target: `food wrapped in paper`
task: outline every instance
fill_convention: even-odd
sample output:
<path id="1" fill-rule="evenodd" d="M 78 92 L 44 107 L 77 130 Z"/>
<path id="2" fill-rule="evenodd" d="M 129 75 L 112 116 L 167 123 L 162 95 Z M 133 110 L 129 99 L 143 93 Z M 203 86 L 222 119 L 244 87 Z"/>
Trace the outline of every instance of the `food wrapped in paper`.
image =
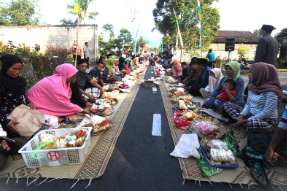
<path id="1" fill-rule="evenodd" d="M 183 97 L 186 101 L 191 101 L 193 97 L 191 95 L 187 95 Z"/>
<path id="2" fill-rule="evenodd" d="M 103 98 L 110 99 L 116 99 L 117 97 L 117 95 L 115 93 L 111 92 L 104 92 L 103 94 Z"/>
<path id="3" fill-rule="evenodd" d="M 186 113 L 185 115 L 183 115 L 182 119 L 187 120 L 192 120 L 190 119 L 195 118 L 196 115 L 192 112 L 190 112 Z"/>
<path id="4" fill-rule="evenodd" d="M 186 110 L 187 108 L 187 107 L 184 102 L 183 100 L 179 100 L 178 102 L 179 106 L 179 109 Z"/>
<path id="5" fill-rule="evenodd" d="M 52 141 L 56 141 L 57 139 L 54 135 L 50 134 L 41 134 L 40 139 L 40 144 L 41 144 Z"/>
<path id="6" fill-rule="evenodd" d="M 213 140 L 207 142 L 207 146 L 210 148 L 215 149 L 221 149 L 228 150 L 228 148 L 227 143 L 221 140 L 217 139 L 213 139 Z"/>
<path id="7" fill-rule="evenodd" d="M 186 93 L 185 92 L 185 89 L 183 88 L 177 88 L 177 93 L 182 94 Z"/>
<path id="8" fill-rule="evenodd" d="M 94 115 L 90 120 L 92 124 L 98 124 L 102 123 L 105 119 L 104 117 L 101 117 L 97 115 Z"/>
<path id="9" fill-rule="evenodd" d="M 228 149 L 229 150 L 219 149 L 211 149 L 210 152 L 211 159 L 212 161 L 229 162 L 234 163 L 235 161 L 235 157 L 232 152 L 232 151 Z"/>

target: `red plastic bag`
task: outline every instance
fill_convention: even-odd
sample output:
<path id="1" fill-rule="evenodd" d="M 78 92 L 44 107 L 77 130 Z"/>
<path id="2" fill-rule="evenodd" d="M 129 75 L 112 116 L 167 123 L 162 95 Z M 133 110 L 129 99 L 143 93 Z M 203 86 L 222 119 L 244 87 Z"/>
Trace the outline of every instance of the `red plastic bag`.
<path id="1" fill-rule="evenodd" d="M 180 113 L 183 111 L 177 110 L 179 111 L 175 111 L 174 114 L 174 122 L 176 123 L 176 127 L 180 129 L 186 130 L 190 126 L 191 122 L 180 119 L 180 115 L 181 117 Z"/>
<path id="2" fill-rule="evenodd" d="M 126 84 L 121 84 L 119 87 L 122 89 L 126 89 L 130 87 Z"/>

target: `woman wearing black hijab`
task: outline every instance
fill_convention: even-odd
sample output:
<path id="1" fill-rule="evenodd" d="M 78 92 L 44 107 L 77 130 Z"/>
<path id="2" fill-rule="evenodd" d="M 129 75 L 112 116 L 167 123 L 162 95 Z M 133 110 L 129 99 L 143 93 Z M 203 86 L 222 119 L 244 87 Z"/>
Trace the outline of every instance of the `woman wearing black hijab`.
<path id="1" fill-rule="evenodd" d="M 25 103 L 25 93 L 26 83 L 25 79 L 19 76 L 20 73 L 23 67 L 23 62 L 18 56 L 14 55 L 5 55 L 0 58 L 2 64 L 2 68 L 0 74 L 0 122 L 3 128 L 7 133 L 7 137 L 12 138 L 15 142 L 14 146 L 10 147 L 8 146 L 7 142 L 3 140 L 0 144 L 0 169 L 4 168 L 7 163 L 7 154 L 17 154 L 19 149 L 26 144 L 27 140 L 19 136 L 18 131 L 15 126 L 18 122 L 7 119 L 8 115 L 18 106 Z M 28 105 L 32 108 L 34 106 Z"/>
<path id="2" fill-rule="evenodd" d="M 119 69 L 120 71 L 124 69 L 125 58 L 121 57 L 119 59 Z"/>
<path id="3" fill-rule="evenodd" d="M 7 133 L 10 138 L 19 136 L 18 131 L 15 126 L 18 122 L 7 119 L 8 115 L 18 106 L 25 103 L 25 93 L 26 83 L 25 79 L 18 75 L 21 73 L 23 66 L 23 62 L 18 56 L 9 54 L 1 57 L 2 66 L 0 74 L 0 109 L 1 107 L 0 114 L 0 122 L 3 128 Z"/>

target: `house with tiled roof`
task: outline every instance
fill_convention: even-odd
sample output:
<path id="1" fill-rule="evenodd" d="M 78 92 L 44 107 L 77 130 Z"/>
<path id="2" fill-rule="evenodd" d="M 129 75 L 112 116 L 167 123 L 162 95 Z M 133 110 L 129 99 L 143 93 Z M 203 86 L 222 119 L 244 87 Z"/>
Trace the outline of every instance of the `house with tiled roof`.
<path id="1" fill-rule="evenodd" d="M 255 56 L 256 50 L 257 44 L 258 46 L 259 37 L 255 36 L 252 32 L 248 31 L 235 31 L 223 30 L 219 30 L 217 35 L 214 39 L 210 46 L 213 50 L 213 52 L 217 55 L 215 56 L 220 56 L 221 58 L 228 57 L 228 52 L 225 51 L 225 41 L 226 39 L 235 38 L 235 50 L 231 52 L 231 56 L 229 56 L 233 59 L 236 59 L 240 57 L 237 53 L 237 51 L 240 45 L 243 44 L 243 46 L 249 49 L 249 53 L 246 57 L 249 59 L 247 60 L 253 60 Z"/>
<path id="2" fill-rule="evenodd" d="M 277 37 L 278 42 L 279 42 L 283 45 L 287 45 L 287 28 L 281 32 Z"/>
<path id="3" fill-rule="evenodd" d="M 285 59 L 287 62 L 287 28 L 285 29 L 276 37 L 278 41 L 280 44 L 280 57 L 281 59 Z"/>

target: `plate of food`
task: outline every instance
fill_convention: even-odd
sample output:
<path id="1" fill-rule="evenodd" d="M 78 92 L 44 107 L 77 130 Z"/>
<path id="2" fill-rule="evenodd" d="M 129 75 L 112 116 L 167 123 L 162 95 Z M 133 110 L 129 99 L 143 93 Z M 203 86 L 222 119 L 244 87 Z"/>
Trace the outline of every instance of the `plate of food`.
<path id="1" fill-rule="evenodd" d="M 94 135 L 98 135 L 107 131 L 112 127 L 114 126 L 111 124 L 109 119 L 104 120 L 102 123 L 99 124 L 94 127 L 91 134 Z"/>
<path id="2" fill-rule="evenodd" d="M 98 105 L 92 107 L 91 110 L 92 113 L 100 116 L 108 116 L 114 113 L 115 111 L 114 107 L 108 104 L 103 104 L 105 105 L 100 105 L 96 106 Z"/>
<path id="3" fill-rule="evenodd" d="M 93 115 L 92 117 L 86 120 L 84 124 L 81 125 L 81 127 L 92 127 L 91 135 L 97 135 L 107 131 L 108 130 L 113 126 L 110 122 L 110 120 L 105 117 L 102 117 L 97 115 Z"/>

